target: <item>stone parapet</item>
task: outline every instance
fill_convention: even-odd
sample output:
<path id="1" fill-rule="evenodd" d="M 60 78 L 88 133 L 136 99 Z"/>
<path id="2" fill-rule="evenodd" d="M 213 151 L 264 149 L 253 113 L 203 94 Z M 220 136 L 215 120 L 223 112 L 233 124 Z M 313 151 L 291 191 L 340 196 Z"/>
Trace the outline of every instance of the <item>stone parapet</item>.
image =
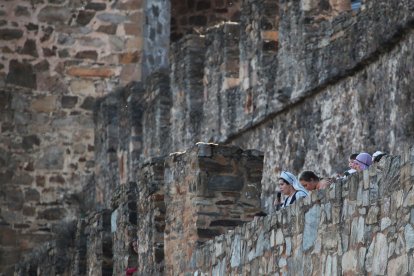
<path id="1" fill-rule="evenodd" d="M 111 209 L 112 210 L 111 217 L 111 227 L 113 260 L 113 275 L 120 275 L 124 274 L 126 269 L 132 267 L 137 267 L 137 255 L 133 250 L 131 244 L 136 238 L 138 220 L 137 211 L 138 192 L 137 183 L 133 182 L 121 185 L 112 192 Z"/>
<path id="2" fill-rule="evenodd" d="M 200 35 L 188 35 L 172 45 L 172 51 L 170 60 L 171 66 L 170 80 L 171 82 L 172 106 L 171 113 L 171 128 L 175 130 L 171 134 L 172 143 L 171 148 L 172 152 L 179 151 L 187 148 L 194 144 L 194 141 L 199 141 L 201 131 L 202 127 L 203 115 L 204 89 L 203 82 L 205 55 L 205 38 Z"/>
<path id="3" fill-rule="evenodd" d="M 105 206 L 109 208 L 113 192 L 119 185 L 123 185 L 134 181 L 137 164 L 143 152 L 143 129 L 142 125 L 144 105 L 143 100 L 144 90 L 141 83 L 131 83 L 127 86 L 98 100 L 95 106 L 94 113 L 95 133 L 95 159 L 97 160 L 95 166 L 95 177 L 96 201 L 98 206 Z"/>
<path id="4" fill-rule="evenodd" d="M 145 96 L 143 96 L 143 117 L 142 121 L 143 131 L 143 150 L 142 155 L 143 159 L 149 159 L 153 157 L 166 155 L 170 152 L 171 142 L 171 125 L 170 125 L 172 101 L 169 76 L 167 71 L 159 71 L 147 78 Z"/>
<path id="5" fill-rule="evenodd" d="M 91 213 L 86 219 L 85 233 L 86 239 L 86 275 L 110 276 L 113 275 L 113 254 L 111 230 L 111 211 L 106 209 L 101 211 Z"/>
<path id="6" fill-rule="evenodd" d="M 197 275 L 263 275 L 277 274 L 298 275 L 409 275 L 414 273 L 412 265 L 414 244 L 413 237 L 413 222 L 414 147 L 403 156 L 389 156 L 382 159 L 377 165 L 373 165 L 370 170 L 354 175 L 345 181 L 334 184 L 328 190 L 312 192 L 310 197 L 298 201 L 293 205 L 238 227 L 224 235 L 218 236 L 202 245 L 194 248 L 191 254 L 193 260 L 191 272 Z"/>
<path id="7" fill-rule="evenodd" d="M 203 124 L 210 127 L 201 129 L 201 137 L 202 141 L 219 141 L 221 137 L 225 136 L 234 127 L 234 123 L 242 105 L 242 100 L 237 90 L 239 83 L 239 70 L 240 54 L 239 45 L 240 39 L 240 23 L 226 22 L 209 28 L 206 37 L 206 50 L 204 74 L 203 85 L 204 85 Z"/>
<path id="8" fill-rule="evenodd" d="M 138 275 L 161 275 L 165 273 L 164 266 L 164 242 L 165 220 L 166 208 L 164 198 L 165 194 L 164 183 L 164 158 L 153 158 L 150 162 L 142 164 L 140 170 L 138 184 L 139 189 L 138 212 L 138 225 L 137 229 L 138 245 Z"/>
<path id="9" fill-rule="evenodd" d="M 263 154 L 257 151 L 244 151 L 237 147 L 231 146 L 221 146 L 213 144 L 199 143 L 186 152 L 171 154 L 165 161 L 165 201 L 166 209 L 165 248 L 165 269 L 171 274 L 183 273 L 194 267 L 196 259 L 194 254 L 195 250 L 200 244 L 237 226 L 252 220 L 254 216 L 260 212 L 260 198 L 261 188 L 260 184 L 263 158 Z"/>

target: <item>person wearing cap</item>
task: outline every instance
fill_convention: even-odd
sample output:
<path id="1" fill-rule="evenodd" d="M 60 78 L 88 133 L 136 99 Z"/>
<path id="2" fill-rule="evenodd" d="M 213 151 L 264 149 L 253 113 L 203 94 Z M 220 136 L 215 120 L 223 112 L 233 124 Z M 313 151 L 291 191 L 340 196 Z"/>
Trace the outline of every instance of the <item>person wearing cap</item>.
<path id="1" fill-rule="evenodd" d="M 316 175 L 313 171 L 303 171 L 298 177 L 300 182 L 308 191 L 324 189 L 334 182 L 334 179 L 328 178 L 321 178 Z"/>
<path id="2" fill-rule="evenodd" d="M 353 162 L 354 166 L 354 169 L 358 171 L 359 172 L 368 169 L 371 164 L 372 166 L 373 160 L 372 162 L 372 157 L 370 154 L 363 152 L 364 153 L 359 153 Z"/>
<path id="3" fill-rule="evenodd" d="M 383 156 L 387 155 L 387 153 L 380 151 L 375 151 L 377 152 L 373 153 L 372 157 L 372 161 L 375 162 L 379 162 Z"/>
<path id="4" fill-rule="evenodd" d="M 281 193 L 286 197 L 282 204 L 281 202 L 281 208 L 286 207 L 292 204 L 297 200 L 295 199 L 302 198 L 308 196 L 308 192 L 307 191 L 299 182 L 295 176 L 291 173 L 286 171 L 282 171 L 279 177 L 278 182 Z"/>

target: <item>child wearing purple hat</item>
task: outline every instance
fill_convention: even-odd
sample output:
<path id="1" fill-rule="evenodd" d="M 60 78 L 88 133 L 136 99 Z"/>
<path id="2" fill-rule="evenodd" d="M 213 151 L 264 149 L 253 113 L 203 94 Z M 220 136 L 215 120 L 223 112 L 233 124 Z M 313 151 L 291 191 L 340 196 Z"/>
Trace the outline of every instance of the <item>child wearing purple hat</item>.
<path id="1" fill-rule="evenodd" d="M 354 168 L 354 169 L 358 171 L 362 171 L 368 169 L 371 164 L 372 166 L 372 157 L 370 154 L 366 153 L 363 152 L 363 153 L 358 154 L 354 161 L 353 160 Z"/>

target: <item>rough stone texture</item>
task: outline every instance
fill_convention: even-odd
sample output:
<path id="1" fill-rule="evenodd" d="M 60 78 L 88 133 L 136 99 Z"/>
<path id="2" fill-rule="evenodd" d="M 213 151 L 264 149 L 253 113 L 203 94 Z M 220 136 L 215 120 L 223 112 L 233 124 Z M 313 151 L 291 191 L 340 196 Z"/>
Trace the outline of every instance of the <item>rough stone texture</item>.
<path id="1" fill-rule="evenodd" d="M 93 104 L 96 98 L 110 93 L 117 86 L 141 80 L 141 67 L 144 35 L 142 31 L 144 23 L 142 0 L 129 0 L 127 6 L 115 6 L 103 0 L 90 1 L 36 0 L 32 1 L 0 1 L 0 97 L 1 101 L 0 130 L 0 149 L 2 162 L 0 166 L 1 193 L 0 200 L 0 215 L 5 227 L 16 233 L 16 244 L 24 244 L 28 246 L 16 246 L 13 250 L 0 243 L 0 252 L 9 252 L 6 257 L 0 256 L 0 274 L 5 266 L 10 267 L 19 260 L 21 253 L 36 247 L 39 233 L 46 234 L 64 216 L 68 219 L 74 219 L 85 206 L 94 208 L 96 183 L 93 179 L 94 161 L 94 147 Z M 115 27 L 110 22 L 122 17 Z M 111 30 L 103 31 L 109 24 Z M 27 242 L 33 234 L 33 242 Z"/>
<path id="2" fill-rule="evenodd" d="M 241 226 L 200 246 L 194 246 L 190 255 L 195 259 L 194 263 L 190 262 L 181 267 L 181 271 L 186 271 L 200 275 L 213 275 L 251 274 L 280 275 L 286 273 L 290 275 L 319 275 L 323 274 L 336 275 L 399 275 L 412 274 L 408 263 L 413 249 L 406 244 L 412 239 L 409 220 L 411 208 L 398 203 L 398 198 L 392 196 L 389 202 L 382 200 L 396 193 L 406 194 L 412 187 L 414 178 L 413 170 L 410 177 L 396 181 L 391 175 L 401 175 L 406 166 L 414 168 L 412 157 L 399 159 L 389 156 L 370 169 L 371 180 L 365 185 L 362 174 L 356 174 L 345 182 L 335 184 L 325 191 L 313 192 L 311 197 L 298 201 L 293 205 L 262 218 L 256 218 L 252 221 Z M 391 218 L 392 230 L 381 232 L 379 221 L 373 224 L 367 224 L 367 213 L 362 198 L 350 200 L 349 195 L 351 181 L 357 181 L 357 189 L 371 193 L 373 186 L 378 186 L 381 194 L 374 202 L 381 208 L 390 208 L 388 213 L 382 213 L 380 217 L 385 217 L 389 214 L 400 214 L 399 218 Z M 355 231 L 360 240 L 344 239 L 350 233 Z M 315 237 L 308 237 L 307 225 L 313 227 Z M 390 245 L 400 243 L 403 250 L 392 250 Z M 364 227 L 354 228 L 355 217 Z M 414 155 L 414 147 L 409 152 Z M 316 242 L 304 242 L 309 239 Z M 350 210 L 349 205 L 356 207 Z M 166 239 L 166 247 L 170 246 Z M 316 222 L 310 223 L 310 218 Z M 337 211 L 342 208 L 342 212 Z"/>
<path id="3" fill-rule="evenodd" d="M 240 13 L 240 0 L 205 1 L 207 0 L 184 1 L 174 0 L 171 3 L 171 41 L 176 41 L 187 34 L 196 33 L 203 33 L 207 27 L 215 25 L 224 22 L 232 21 L 235 22 L 239 21 Z"/>
<path id="4" fill-rule="evenodd" d="M 102 210 L 102 211 L 90 214 L 87 219 L 87 225 L 85 226 L 86 244 L 86 274 L 91 275 L 108 276 L 113 275 L 113 259 L 111 228 L 111 210 Z"/>
<path id="5" fill-rule="evenodd" d="M 143 142 L 143 129 L 142 125 L 143 115 L 143 108 L 142 99 L 145 94 L 141 84 L 137 83 L 131 83 L 130 85 L 99 100 L 96 104 L 94 111 L 95 116 L 94 120 L 96 133 L 94 147 L 96 163 L 95 171 L 96 173 L 96 200 L 99 205 L 109 207 L 113 191 L 121 184 L 136 181 L 135 169 L 138 168 L 136 164 L 138 162 L 143 150 L 142 146 Z"/>
<path id="6" fill-rule="evenodd" d="M 162 71 L 154 74 L 147 78 L 146 90 L 142 105 L 143 111 L 143 147 L 142 158 L 147 159 L 152 157 L 163 156 L 170 153 L 171 137 L 171 129 L 170 125 L 172 100 L 168 76 Z"/>
<path id="7" fill-rule="evenodd" d="M 137 208 L 138 192 L 136 183 L 132 182 L 118 186 L 112 197 L 111 229 L 112 239 L 112 251 L 115 252 L 112 259 L 113 263 L 113 275 L 122 275 L 127 268 L 132 267 L 137 267 L 137 255 L 133 251 L 131 247 L 131 242 L 136 238 L 138 218 L 137 215 Z"/>
<path id="8" fill-rule="evenodd" d="M 239 147 L 225 146 L 220 146 L 213 144 L 199 143 L 186 152 L 171 154 L 165 162 L 165 172 L 164 176 L 165 186 L 166 223 L 164 243 L 165 249 L 165 268 L 168 273 L 174 274 L 186 272 L 190 267 L 194 267 L 198 258 L 193 254 L 198 245 L 235 227 L 253 219 L 254 215 L 260 212 L 260 184 L 263 156 L 260 152 L 252 151 L 242 151 Z"/>
<path id="9" fill-rule="evenodd" d="M 169 68 L 169 55 L 170 33 L 171 29 L 170 25 L 171 11 L 171 1 L 155 0 L 145 2 L 144 13 L 146 17 L 146 24 L 144 27 L 145 38 L 143 48 L 144 52 L 143 63 L 143 69 L 142 76 L 144 80 L 155 72 L 165 70 Z"/>
<path id="10" fill-rule="evenodd" d="M 136 258 L 127 258 L 126 243 L 133 234 L 126 231 L 133 203 L 121 196 L 111 211 L 111 200 L 122 187 L 138 183 L 138 216 L 144 220 L 135 234 L 143 240 L 137 260 L 142 274 L 204 272 L 216 275 L 235 274 L 349 275 L 360 274 L 413 274 L 413 256 L 413 152 L 405 150 L 414 135 L 412 111 L 413 1 L 365 1 L 359 9 L 350 11 L 349 1 L 324 0 L 160 1 L 121 0 L 111 3 L 104 1 L 4 1 L 0 6 L 0 109 L 0 208 L 0 270 L 9 274 L 21 254 L 54 236 L 53 228 L 63 215 L 72 220 L 78 213 L 86 219 L 78 224 L 71 267 L 73 274 L 118 274 Z M 316 193 L 291 208 L 271 215 L 275 184 L 280 168 L 296 172 L 311 168 L 324 176 L 346 169 L 346 156 L 355 151 L 373 151 L 378 149 L 402 155 L 389 157 L 373 168 L 325 191 Z M 187 153 L 170 155 L 164 177 L 165 191 L 161 187 L 161 160 L 172 151 L 184 151 L 197 140 L 231 143 L 244 148 L 254 148 L 265 152 L 263 179 L 256 166 L 241 169 L 237 176 L 227 171 L 233 168 L 225 158 L 217 158 L 210 146 L 198 148 L 200 162 L 191 167 Z M 262 187 L 261 204 L 270 215 L 237 228 L 259 210 L 259 194 L 253 205 L 238 205 L 246 176 Z M 190 32 L 169 49 L 171 27 Z M 36 268 L 48 274 L 56 274 L 53 256 Z M 141 78 L 141 71 L 146 81 L 121 88 L 116 87 Z M 32 274 L 29 258 L 21 267 Z M 111 235 L 109 224 L 111 213 L 116 231 Z M 210 26 L 224 18 L 237 21 Z M 184 205 L 197 207 L 181 211 Z M 236 157 L 235 166 L 244 158 Z M 93 214 L 95 207 L 104 211 Z M 194 223 L 179 225 L 181 220 Z"/>
<path id="11" fill-rule="evenodd" d="M 181 150 L 190 147 L 195 141 L 199 141 L 202 126 L 203 108 L 204 97 L 203 92 L 204 59 L 205 51 L 205 39 L 197 35 L 192 36 L 187 36 L 173 45 L 171 57 L 171 73 L 170 77 L 171 83 L 172 104 L 171 113 L 171 127 L 174 131 L 174 135 L 172 135 L 172 140 L 173 150 Z"/>
<path id="12" fill-rule="evenodd" d="M 294 172 L 299 172 L 304 169 L 314 170 L 320 175 L 332 175 L 337 172 L 343 172 L 346 168 L 345 159 L 353 152 L 366 151 L 371 152 L 380 149 L 390 152 L 402 152 L 413 135 L 411 107 L 414 99 L 409 91 L 412 84 L 408 75 L 412 72 L 410 55 L 414 41 L 414 33 L 408 32 L 402 41 L 389 52 L 378 58 L 377 62 L 371 64 L 361 70 L 356 72 L 354 76 L 342 79 L 334 85 L 328 87 L 320 93 L 308 98 L 251 131 L 238 137 L 232 142 L 243 147 L 257 148 L 265 152 L 265 163 L 263 183 L 264 198 L 273 194 L 274 185 L 276 178 L 274 171 L 288 168 Z M 354 137 L 370 137 L 366 139 L 359 139 Z M 381 112 L 372 112 L 372 110 L 381 110 Z M 325 150 L 334 147 L 334 151 Z M 353 117 L 350 121 L 350 113 Z"/>
<path id="13" fill-rule="evenodd" d="M 160 158 L 155 158 L 149 162 L 144 164 L 140 169 L 138 187 L 139 185 L 138 218 L 139 223 L 137 233 L 139 242 L 138 255 L 138 275 L 158 275 L 168 273 L 164 269 L 164 241 L 165 219 L 166 208 L 164 200 L 165 193 L 164 188 L 164 159 Z"/>

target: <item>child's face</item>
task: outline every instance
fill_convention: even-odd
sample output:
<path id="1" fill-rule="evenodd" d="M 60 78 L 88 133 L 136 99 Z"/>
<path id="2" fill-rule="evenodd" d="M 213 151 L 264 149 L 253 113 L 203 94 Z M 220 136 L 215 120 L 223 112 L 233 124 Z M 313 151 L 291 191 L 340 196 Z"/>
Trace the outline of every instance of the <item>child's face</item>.
<path id="1" fill-rule="evenodd" d="M 351 169 L 353 169 L 357 170 L 357 167 L 359 167 L 357 163 L 354 161 L 356 159 L 349 159 L 349 164 L 348 164 Z"/>

